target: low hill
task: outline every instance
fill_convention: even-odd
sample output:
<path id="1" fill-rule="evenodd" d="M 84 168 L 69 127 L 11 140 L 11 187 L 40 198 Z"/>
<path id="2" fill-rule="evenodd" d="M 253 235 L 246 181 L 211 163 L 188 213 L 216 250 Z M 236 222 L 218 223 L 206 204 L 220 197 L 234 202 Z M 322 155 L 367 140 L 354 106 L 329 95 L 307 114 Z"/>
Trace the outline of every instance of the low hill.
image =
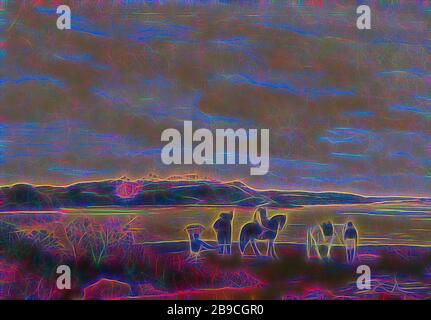
<path id="1" fill-rule="evenodd" d="M 221 182 L 205 180 L 190 181 L 150 180 L 127 181 L 119 179 L 93 182 L 78 183 L 70 186 L 34 186 L 27 184 L 19 184 L 0 188 L 0 211 L 21 210 L 55 210 L 63 207 L 74 208 L 94 206 L 143 206 L 208 205 L 215 205 L 220 206 L 224 205 L 250 207 L 266 204 L 273 207 L 292 207 L 306 205 L 339 204 L 354 204 L 401 200 L 427 200 L 414 198 L 396 197 L 366 197 L 354 194 L 330 192 L 316 192 L 272 190 L 257 190 L 237 181 L 231 182 Z"/>

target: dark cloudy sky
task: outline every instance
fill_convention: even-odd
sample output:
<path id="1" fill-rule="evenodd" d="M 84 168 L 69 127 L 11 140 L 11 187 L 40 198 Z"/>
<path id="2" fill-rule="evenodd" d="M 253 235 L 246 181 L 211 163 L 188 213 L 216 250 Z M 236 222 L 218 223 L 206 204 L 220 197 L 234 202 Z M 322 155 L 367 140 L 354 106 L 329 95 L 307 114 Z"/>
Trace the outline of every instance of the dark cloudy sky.
<path id="1" fill-rule="evenodd" d="M 166 176 L 177 173 L 194 172 L 219 179 L 240 179 L 254 186 L 293 189 L 350 191 L 369 194 L 429 195 L 431 188 L 431 7 L 422 1 L 406 1 L 393 5 L 373 6 L 372 31 L 356 30 L 356 7 L 347 1 L 324 5 L 295 5 L 296 1 L 198 2 L 166 1 L 129 5 L 118 5 L 119 1 L 60 1 L 72 7 L 72 31 L 59 31 L 56 27 L 55 1 L 0 1 L 3 6 L 0 10 L 0 184 L 25 182 L 64 184 L 82 180 L 118 177 L 122 175 L 139 178 L 151 172 Z M 180 128 L 184 120 L 192 120 L 196 128 L 270 128 L 271 167 L 267 176 L 251 178 L 248 166 L 164 166 L 160 160 L 160 133 L 167 128 Z"/>

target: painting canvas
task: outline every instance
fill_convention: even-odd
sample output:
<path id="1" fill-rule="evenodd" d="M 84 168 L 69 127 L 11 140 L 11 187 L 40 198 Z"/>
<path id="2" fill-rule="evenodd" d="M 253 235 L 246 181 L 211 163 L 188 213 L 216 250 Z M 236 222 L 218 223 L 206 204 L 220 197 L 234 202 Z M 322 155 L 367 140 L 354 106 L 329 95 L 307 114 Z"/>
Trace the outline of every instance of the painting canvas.
<path id="1" fill-rule="evenodd" d="M 0 299 L 34 300 L 105 299 L 247 300 L 256 299 L 346 300 L 431 299 L 431 2 L 427 1 L 325 1 L 321 0 L 237 1 L 41 0 L 0 0 Z"/>

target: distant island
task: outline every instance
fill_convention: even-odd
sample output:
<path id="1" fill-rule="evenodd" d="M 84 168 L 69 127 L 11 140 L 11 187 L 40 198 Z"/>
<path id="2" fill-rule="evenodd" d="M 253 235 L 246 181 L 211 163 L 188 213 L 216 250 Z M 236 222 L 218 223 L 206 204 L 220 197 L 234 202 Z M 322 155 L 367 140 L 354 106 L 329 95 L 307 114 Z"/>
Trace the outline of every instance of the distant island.
<path id="1" fill-rule="evenodd" d="M 431 201 L 427 198 L 401 197 L 368 197 L 354 194 L 334 192 L 319 192 L 268 190 L 257 190 L 239 181 L 223 182 L 211 180 L 170 179 L 147 179 L 132 181 L 126 178 L 119 179 L 77 183 L 67 186 L 34 186 L 30 184 L 17 184 L 10 186 L 0 187 L 0 211 L 21 211 L 54 210 L 62 208 L 82 208 L 96 206 L 125 206 L 129 207 L 138 206 L 228 206 L 251 207 L 262 205 L 273 207 L 285 208 L 309 205 L 340 204 L 358 204 L 400 200 Z"/>

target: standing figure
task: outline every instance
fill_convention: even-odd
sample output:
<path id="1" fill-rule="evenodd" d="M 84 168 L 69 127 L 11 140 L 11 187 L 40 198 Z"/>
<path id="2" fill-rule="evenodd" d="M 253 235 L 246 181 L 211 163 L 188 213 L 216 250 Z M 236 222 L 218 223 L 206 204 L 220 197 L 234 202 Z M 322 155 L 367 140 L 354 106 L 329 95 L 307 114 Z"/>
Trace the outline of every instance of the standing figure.
<path id="1" fill-rule="evenodd" d="M 228 213 L 221 213 L 218 220 L 214 223 L 213 227 L 217 234 L 217 238 L 219 246 L 219 254 L 226 254 L 230 255 L 231 251 L 232 232 L 232 228 L 233 210 Z"/>
<path id="2" fill-rule="evenodd" d="M 355 227 L 351 221 L 349 221 L 346 226 L 344 232 L 344 241 L 345 245 L 347 262 L 352 263 L 355 259 L 358 241 L 358 233 Z"/>
<path id="3" fill-rule="evenodd" d="M 267 229 L 271 228 L 269 226 L 269 221 L 266 208 L 262 207 L 259 207 L 255 212 L 253 218 L 253 222 L 257 223 L 263 227 L 263 228 Z M 260 214 L 257 214 L 258 213 Z"/>

